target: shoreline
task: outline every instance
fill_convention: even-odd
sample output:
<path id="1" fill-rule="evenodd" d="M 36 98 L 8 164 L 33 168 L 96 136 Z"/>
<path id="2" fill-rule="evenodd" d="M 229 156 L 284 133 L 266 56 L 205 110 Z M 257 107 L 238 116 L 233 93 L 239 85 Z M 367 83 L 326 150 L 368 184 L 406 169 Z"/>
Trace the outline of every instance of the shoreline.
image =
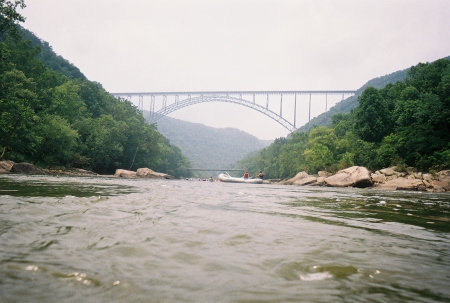
<path id="1" fill-rule="evenodd" d="M 450 192 L 450 170 L 445 170 L 434 173 L 426 173 L 418 172 L 413 168 L 409 168 L 399 171 L 396 166 L 386 168 L 373 172 L 362 166 L 354 166 L 339 171 L 335 174 L 331 174 L 320 170 L 317 175 L 310 175 L 303 171 L 292 178 L 283 180 L 277 179 L 264 180 L 263 184 L 271 184 L 304 186 L 368 188 L 380 190 L 397 190 L 431 192 Z M 11 160 L 0 161 L 0 174 L 10 174 L 8 173 L 43 175 L 48 175 L 59 176 L 57 175 L 84 177 L 121 178 L 126 178 L 131 179 L 135 178 L 160 179 L 175 179 L 173 176 L 162 173 L 155 172 L 148 168 L 139 168 L 136 172 L 122 169 L 117 169 L 115 175 L 103 175 L 87 170 L 75 168 L 69 169 L 56 169 L 46 168 L 40 169 L 29 163 L 16 163 Z"/>

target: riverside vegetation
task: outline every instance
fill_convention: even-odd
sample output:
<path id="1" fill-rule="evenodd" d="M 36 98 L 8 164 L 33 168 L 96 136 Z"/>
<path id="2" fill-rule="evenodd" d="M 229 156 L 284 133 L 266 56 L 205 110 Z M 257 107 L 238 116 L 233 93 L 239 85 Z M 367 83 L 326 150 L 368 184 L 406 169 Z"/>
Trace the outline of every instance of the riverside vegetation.
<path id="1" fill-rule="evenodd" d="M 170 144 L 169 140 L 159 133 L 154 125 L 148 125 L 136 107 L 126 100 L 117 99 L 104 90 L 99 83 L 88 81 L 78 68 L 54 53 L 48 44 L 19 26 L 16 22 L 23 22 L 24 18 L 16 10 L 25 7 L 24 1 L 14 1 L 0 1 L 0 160 L 11 160 L 15 162 L 30 162 L 41 167 L 65 167 L 89 169 L 102 174 L 112 174 L 119 168 L 134 169 L 147 167 L 176 176 L 188 176 L 190 163 L 182 154 L 179 148 Z"/>

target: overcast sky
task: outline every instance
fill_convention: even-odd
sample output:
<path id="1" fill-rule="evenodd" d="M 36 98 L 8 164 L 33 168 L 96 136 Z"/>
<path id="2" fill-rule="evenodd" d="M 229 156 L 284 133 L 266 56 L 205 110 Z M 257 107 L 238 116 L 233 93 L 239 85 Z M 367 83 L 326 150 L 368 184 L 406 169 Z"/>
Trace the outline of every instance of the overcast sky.
<path id="1" fill-rule="evenodd" d="M 25 0 L 27 6 L 21 13 L 27 18 L 23 26 L 51 45 L 54 51 L 78 67 L 90 80 L 100 82 L 108 92 L 264 90 L 355 90 L 371 79 L 424 62 L 430 62 L 450 55 L 450 1 L 446 0 L 327 0 L 188 0 Z M 288 131 L 274 121 L 260 113 L 242 106 L 219 103 L 213 103 L 186 107 L 169 116 L 218 127 L 236 127 L 262 139 L 273 139 L 287 135 Z M 314 100 L 313 117 L 325 109 L 325 100 Z M 297 126 L 304 124 L 308 118 L 306 108 L 297 118 Z M 328 104 L 338 101 L 329 96 Z M 289 108 L 288 99 L 283 106 Z"/>

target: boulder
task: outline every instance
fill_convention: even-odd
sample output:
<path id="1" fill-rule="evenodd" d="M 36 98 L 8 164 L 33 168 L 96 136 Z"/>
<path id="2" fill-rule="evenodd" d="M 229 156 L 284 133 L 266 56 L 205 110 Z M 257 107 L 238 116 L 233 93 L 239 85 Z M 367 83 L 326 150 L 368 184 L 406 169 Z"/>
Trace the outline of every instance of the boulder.
<path id="1" fill-rule="evenodd" d="M 15 173 L 30 174 L 41 175 L 45 175 L 45 172 L 39 169 L 35 166 L 32 164 L 26 162 L 22 162 L 20 163 L 14 163 L 10 171 L 11 172 Z"/>
<path id="2" fill-rule="evenodd" d="M 14 164 L 14 162 L 12 161 L 7 160 L 3 161 L 0 161 L 0 173 L 6 173 L 10 172 Z"/>
<path id="3" fill-rule="evenodd" d="M 326 178 L 331 176 L 332 174 L 328 172 L 324 171 L 319 171 L 318 174 L 319 178 L 320 177 Z"/>
<path id="4" fill-rule="evenodd" d="M 450 190 L 450 170 L 446 170 L 444 171 L 440 171 L 436 176 L 432 178 L 428 178 L 427 181 L 429 182 L 430 186 L 426 186 L 428 191 L 439 192 L 447 191 L 448 193 Z"/>
<path id="5" fill-rule="evenodd" d="M 161 179 L 174 179 L 174 177 L 170 175 L 162 173 L 155 172 L 152 170 L 148 168 L 139 168 L 136 173 L 136 176 L 142 178 Z"/>
<path id="6" fill-rule="evenodd" d="M 117 169 L 114 175 L 115 177 L 128 178 L 136 178 L 136 172 L 122 169 Z"/>
<path id="7" fill-rule="evenodd" d="M 378 172 L 379 173 L 372 174 L 371 176 L 372 182 L 376 184 L 383 183 L 386 181 L 386 177 L 385 175 Z"/>
<path id="8" fill-rule="evenodd" d="M 280 182 L 283 184 L 287 185 L 291 185 L 295 183 L 297 181 L 301 179 L 305 178 L 309 176 L 306 172 L 302 171 L 303 172 L 300 172 L 294 177 L 287 180 Z"/>
<path id="9" fill-rule="evenodd" d="M 310 185 L 322 186 L 325 186 L 326 185 L 325 181 L 325 177 L 321 177 L 319 176 L 316 181 L 316 183 Z"/>
<path id="10" fill-rule="evenodd" d="M 376 187 L 376 189 L 391 190 L 410 190 L 415 191 L 420 190 L 424 190 L 426 186 L 425 185 L 420 179 L 409 179 L 405 178 L 401 177 L 403 178 L 398 178 L 386 181 L 384 184 L 381 184 Z"/>
<path id="11" fill-rule="evenodd" d="M 380 170 L 380 173 L 386 175 L 384 176 L 389 176 L 396 175 L 396 170 L 395 172 L 396 166 L 392 167 L 391 167 Z"/>
<path id="12" fill-rule="evenodd" d="M 313 176 L 307 176 L 307 177 L 297 180 L 292 184 L 294 185 L 311 185 L 317 182 L 317 178 Z"/>
<path id="13" fill-rule="evenodd" d="M 358 166 L 355 166 L 348 168 L 339 171 L 334 175 L 324 179 L 328 186 L 337 187 L 347 187 L 349 186 L 362 188 L 369 187 L 373 185 L 370 175 L 369 171 L 364 167 Z"/>

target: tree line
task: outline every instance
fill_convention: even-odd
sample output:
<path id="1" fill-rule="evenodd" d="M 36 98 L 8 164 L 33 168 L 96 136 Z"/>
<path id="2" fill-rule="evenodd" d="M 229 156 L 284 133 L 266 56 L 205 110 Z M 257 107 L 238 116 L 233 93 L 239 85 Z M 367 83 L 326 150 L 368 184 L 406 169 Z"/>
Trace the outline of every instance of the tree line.
<path id="1" fill-rule="evenodd" d="M 16 10 L 25 7 L 24 0 L 0 1 L 0 160 L 7 159 L 17 162 L 27 161 L 43 167 L 68 167 L 89 169 L 102 174 L 109 174 L 120 168 L 135 170 L 141 167 L 146 167 L 176 176 L 189 176 L 190 163 L 182 154 L 179 148 L 170 144 L 168 140 L 158 132 L 155 126 L 147 124 L 139 110 L 127 100 L 116 98 L 104 90 L 99 83 L 88 81 L 79 70 L 61 57 L 53 53 L 48 45 L 20 27 L 17 23 L 25 20 Z"/>
<path id="2" fill-rule="evenodd" d="M 450 60 L 444 58 L 431 63 L 421 63 L 410 68 L 404 80 L 389 84 L 383 88 L 367 87 L 358 98 L 359 105 L 348 113 L 340 113 L 333 116 L 330 126 L 318 126 L 306 132 L 295 132 L 288 138 L 278 138 L 274 143 L 257 154 L 241 160 L 238 165 L 242 165 L 255 172 L 264 169 L 267 178 L 284 178 L 291 177 L 302 170 L 314 174 L 321 170 L 333 173 L 356 164 L 374 170 L 396 165 L 400 168 L 413 167 L 422 171 L 450 169 Z"/>

